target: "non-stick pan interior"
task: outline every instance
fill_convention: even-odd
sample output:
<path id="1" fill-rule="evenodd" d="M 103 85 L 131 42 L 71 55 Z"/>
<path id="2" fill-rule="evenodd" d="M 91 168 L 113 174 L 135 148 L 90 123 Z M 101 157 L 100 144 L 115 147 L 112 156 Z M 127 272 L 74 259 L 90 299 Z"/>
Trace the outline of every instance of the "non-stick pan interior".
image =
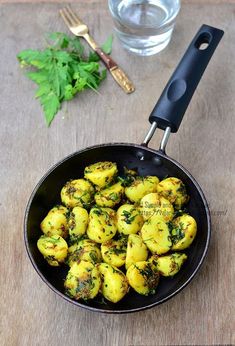
<path id="1" fill-rule="evenodd" d="M 25 237 L 27 249 L 32 262 L 35 268 L 39 274 L 48 285 L 58 293 L 68 300 L 73 301 L 64 294 L 63 283 L 68 270 L 68 266 L 58 267 L 50 267 L 39 252 L 36 244 L 38 239 L 42 234 L 39 227 L 40 223 L 47 213 L 52 207 L 60 202 L 60 191 L 63 186 L 68 180 L 78 178 L 83 176 L 84 168 L 88 165 L 95 162 L 109 160 L 117 163 L 119 171 L 123 173 L 123 167 L 132 168 L 138 168 L 138 173 L 143 176 L 150 175 L 156 175 L 161 178 L 168 176 L 174 176 L 180 178 L 186 185 L 190 200 L 187 206 L 189 213 L 196 219 L 198 226 L 198 232 L 196 238 L 190 248 L 186 251 L 188 255 L 188 259 L 180 272 L 172 278 L 161 278 L 157 291 L 155 295 L 145 297 L 138 294 L 131 290 L 119 303 L 113 304 L 98 298 L 92 301 L 87 302 L 74 302 L 78 305 L 95 310 L 110 312 L 127 312 L 140 310 L 160 303 L 168 299 L 182 289 L 191 279 L 195 274 L 200 266 L 205 255 L 208 245 L 210 233 L 209 214 L 206 202 L 200 188 L 191 175 L 181 166 L 171 159 L 160 153 L 153 150 L 136 145 L 118 144 L 107 144 L 86 149 L 71 155 L 52 168 L 42 179 L 36 187 L 31 197 L 27 208 L 25 220 Z M 144 159 L 140 160 L 143 153 Z"/>

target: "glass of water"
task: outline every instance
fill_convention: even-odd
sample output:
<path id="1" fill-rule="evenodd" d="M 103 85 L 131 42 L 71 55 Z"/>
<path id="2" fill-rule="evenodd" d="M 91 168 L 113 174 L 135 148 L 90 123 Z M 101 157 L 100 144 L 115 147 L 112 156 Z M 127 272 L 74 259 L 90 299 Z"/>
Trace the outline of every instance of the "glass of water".
<path id="1" fill-rule="evenodd" d="M 152 55 L 158 53 L 166 47 L 170 41 L 174 27 L 176 17 L 180 9 L 180 0 L 109 0 L 109 8 L 113 18 L 115 26 L 115 30 L 124 48 L 136 54 L 144 56 Z"/>

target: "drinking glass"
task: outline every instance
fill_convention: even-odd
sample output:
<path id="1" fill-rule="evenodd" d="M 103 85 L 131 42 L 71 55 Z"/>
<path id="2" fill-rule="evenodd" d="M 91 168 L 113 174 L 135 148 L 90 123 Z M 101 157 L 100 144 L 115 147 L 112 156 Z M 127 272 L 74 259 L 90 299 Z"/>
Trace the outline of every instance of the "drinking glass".
<path id="1" fill-rule="evenodd" d="M 116 33 L 122 44 L 126 49 L 136 54 L 144 56 L 152 55 L 158 53 L 166 47 L 170 41 L 174 27 L 176 18 L 180 8 L 180 0 L 109 0 L 109 8 L 114 21 L 115 29 Z"/>

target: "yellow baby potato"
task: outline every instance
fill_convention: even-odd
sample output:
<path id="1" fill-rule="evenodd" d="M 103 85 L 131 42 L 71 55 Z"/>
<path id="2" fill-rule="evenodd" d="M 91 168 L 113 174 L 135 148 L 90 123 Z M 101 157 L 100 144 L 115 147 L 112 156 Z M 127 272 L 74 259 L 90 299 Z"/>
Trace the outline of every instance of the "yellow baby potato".
<path id="1" fill-rule="evenodd" d="M 84 239 L 73 245 L 68 248 L 68 254 L 67 263 L 70 267 L 75 263 L 79 263 L 79 261 L 83 260 L 91 262 L 94 264 L 98 263 L 102 261 L 102 258 L 100 250 L 98 244 L 93 241 L 89 239 Z"/>
<path id="2" fill-rule="evenodd" d="M 157 187 L 159 180 L 158 178 L 154 176 L 141 177 L 137 176 L 134 180 L 131 184 L 131 185 L 125 188 L 125 193 L 128 199 L 133 202 L 135 203 L 140 201 L 146 194 L 157 191 Z"/>
<path id="3" fill-rule="evenodd" d="M 158 184 L 157 191 L 160 195 L 168 199 L 174 205 L 176 209 L 179 209 L 188 201 L 189 197 L 187 194 L 185 185 L 184 184 L 180 179 L 174 177 L 170 177 L 163 180 Z"/>
<path id="4" fill-rule="evenodd" d="M 106 161 L 102 162 L 99 162 L 92 164 L 85 168 L 84 173 L 85 178 L 92 182 L 93 184 L 99 188 L 103 188 L 104 187 L 111 182 L 118 172 L 116 163 Z"/>
<path id="5" fill-rule="evenodd" d="M 157 215 L 155 215 L 145 222 L 141 230 L 141 235 L 144 242 L 150 251 L 159 255 L 165 253 L 169 251 L 172 245 L 170 234 L 170 231 L 168 226 L 162 219 L 162 218 Z"/>
<path id="6" fill-rule="evenodd" d="M 122 271 L 106 263 L 102 263 L 97 266 L 101 275 L 102 284 L 101 285 L 101 291 L 104 297 L 108 300 L 114 303 L 116 303 L 122 299 L 128 291 L 128 283 L 126 277 Z"/>
<path id="7" fill-rule="evenodd" d="M 94 207 L 90 210 L 89 218 L 89 222 L 87 230 L 87 234 L 90 239 L 93 240 L 98 243 L 102 243 L 111 239 L 115 236 L 117 230 L 116 223 L 116 212 L 110 208 Z"/>
<path id="8" fill-rule="evenodd" d="M 157 193 L 150 193 L 143 197 L 140 202 L 140 210 L 142 215 L 145 220 L 147 220 L 153 216 L 154 215 L 161 217 L 164 221 L 169 222 L 167 221 L 173 220 L 172 219 L 174 215 L 174 209 L 172 204 L 166 198 L 162 197 Z"/>
<path id="9" fill-rule="evenodd" d="M 155 266 L 149 261 L 141 261 L 131 265 L 128 269 L 126 275 L 129 285 L 138 293 L 142 295 L 146 295 L 153 294 L 157 291 L 156 290 L 159 280 L 159 273 Z"/>
<path id="10" fill-rule="evenodd" d="M 137 233 L 141 228 L 143 224 L 143 218 L 141 214 L 137 208 L 130 204 L 123 204 L 117 211 L 117 227 L 119 232 L 126 235 L 133 234 Z"/>
<path id="11" fill-rule="evenodd" d="M 171 253 L 173 254 L 158 257 L 153 255 L 151 259 L 150 257 L 150 262 L 151 260 L 153 264 L 155 264 L 159 272 L 162 276 L 172 276 L 179 272 L 183 264 L 186 260 L 187 259 L 187 255 L 183 253 Z"/>
<path id="12" fill-rule="evenodd" d="M 68 220 L 68 224 L 70 240 L 71 243 L 78 241 L 81 236 L 85 234 L 87 228 L 88 222 L 88 214 L 87 210 L 81 207 L 78 206 L 73 208 Z"/>
<path id="13" fill-rule="evenodd" d="M 81 261 L 81 262 L 73 264 L 70 269 L 65 280 L 64 285 L 66 292 L 66 294 L 73 298 L 77 300 L 81 299 L 85 300 L 92 299 L 98 294 L 101 284 L 101 280 L 98 269 L 91 262 L 85 261 Z"/>
<path id="14" fill-rule="evenodd" d="M 104 261 L 112 266 L 116 267 L 120 267 L 124 265 L 125 264 L 126 254 L 126 247 L 125 243 L 121 240 L 114 240 L 112 239 L 102 244 L 101 245 L 101 253 Z"/>
<path id="15" fill-rule="evenodd" d="M 69 212 L 69 210 L 65 207 L 61 205 L 57 205 L 49 211 L 47 215 L 43 220 L 40 225 L 40 227 L 43 233 L 48 236 L 59 235 L 65 238 L 67 237 L 68 231 L 68 227 L 67 216 Z"/>
<path id="16" fill-rule="evenodd" d="M 185 214 L 184 215 L 177 217 L 174 221 L 173 219 L 171 235 L 173 246 L 172 245 L 172 250 L 183 250 L 190 246 L 194 239 L 196 235 L 197 231 L 197 224 L 195 220 L 192 216 Z"/>
<path id="17" fill-rule="evenodd" d="M 119 204 L 121 200 L 124 193 L 124 188 L 121 184 L 121 182 L 119 182 L 115 184 L 96 193 L 95 196 L 95 201 L 98 206 L 104 207 L 108 207 L 112 208 Z"/>
<path id="18" fill-rule="evenodd" d="M 85 207 L 85 208 L 89 207 L 93 200 L 94 194 L 94 189 L 90 182 L 89 182 L 84 179 L 75 179 L 77 180 L 72 180 L 66 183 L 64 187 L 62 188 L 61 193 L 61 197 L 62 203 L 66 205 L 66 207 L 73 208 L 76 206 Z"/>
<path id="19" fill-rule="evenodd" d="M 58 266 L 65 261 L 66 256 L 67 258 L 68 246 L 66 242 L 61 236 L 57 235 L 53 235 L 50 237 L 44 235 L 39 238 L 37 242 L 37 246 L 39 250 L 44 257 L 51 266 Z"/>
<path id="20" fill-rule="evenodd" d="M 134 263 L 147 260 L 148 254 L 148 250 L 142 239 L 139 235 L 134 234 L 130 234 L 128 238 L 126 256 L 126 269 L 127 269 Z"/>

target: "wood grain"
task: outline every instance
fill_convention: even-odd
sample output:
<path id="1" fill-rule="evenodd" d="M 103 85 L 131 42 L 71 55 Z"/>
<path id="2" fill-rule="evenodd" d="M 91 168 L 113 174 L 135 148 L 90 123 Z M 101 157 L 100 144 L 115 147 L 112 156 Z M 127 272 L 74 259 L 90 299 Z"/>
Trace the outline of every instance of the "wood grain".
<path id="1" fill-rule="evenodd" d="M 0 199 L 1 221 L 0 244 L 0 295 L 1 299 L 0 344 L 5 346 L 66 345 L 148 346 L 163 345 L 226 345 L 235 343 L 234 330 L 234 264 L 233 260 L 235 215 L 234 210 L 235 196 L 234 156 L 235 152 L 234 119 L 235 67 L 234 52 L 235 46 L 234 5 L 226 3 L 219 5 L 202 5 L 195 3 L 183 6 L 176 27 L 171 44 L 160 54 L 147 58 L 133 56 L 122 50 L 117 40 L 114 41 L 113 56 L 133 80 L 136 86 L 136 92 L 126 96 L 109 76 L 100 89 L 101 96 L 86 91 L 62 109 L 49 129 L 45 125 L 39 103 L 34 98 L 34 86 L 25 77 L 16 60 L 16 54 L 24 48 L 37 48 L 44 45 L 43 34 L 49 31 L 67 31 L 58 14 L 59 4 L 5 4 L 0 6 L 0 34 L 1 50 L 0 73 L 1 77 L 0 92 L 1 125 L 0 130 L 1 166 L 0 176 L 1 180 Z M 43 174 L 55 163 L 70 153 L 93 144 L 112 141 L 141 142 L 148 127 L 147 118 L 169 77 L 194 34 L 203 22 L 225 29 L 225 35 L 193 99 L 179 132 L 170 138 L 168 153 L 191 171 L 204 190 L 212 210 L 213 234 L 208 257 L 202 269 L 193 282 L 180 294 L 165 304 L 151 310 L 129 315 L 100 315 L 77 308 L 60 299 L 41 281 L 28 260 L 24 246 L 22 225 L 26 203 L 33 188 Z M 98 42 L 103 42 L 112 29 L 112 22 L 105 2 L 85 1 L 73 6 L 87 23 Z M 160 130 L 152 141 L 151 146 L 157 148 L 162 134 Z"/>

